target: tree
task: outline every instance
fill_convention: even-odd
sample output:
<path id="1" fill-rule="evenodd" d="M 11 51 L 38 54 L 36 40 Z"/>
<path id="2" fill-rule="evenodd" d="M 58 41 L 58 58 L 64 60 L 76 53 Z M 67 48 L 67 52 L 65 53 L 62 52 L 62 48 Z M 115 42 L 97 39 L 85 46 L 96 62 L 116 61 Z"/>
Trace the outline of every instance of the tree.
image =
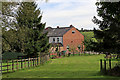
<path id="1" fill-rule="evenodd" d="M 70 45 L 70 49 L 69 49 L 71 53 L 72 51 L 74 57 L 75 52 L 77 52 L 76 48 L 77 49 L 78 48 L 73 45 Z"/>
<path id="2" fill-rule="evenodd" d="M 2 2 L 2 10 L 0 10 L 0 11 L 2 14 L 0 16 L 1 16 L 2 24 L 0 27 L 2 30 L 2 52 L 4 53 L 6 51 L 10 51 L 8 50 L 13 51 L 15 50 L 13 48 L 14 46 L 13 40 L 14 41 L 16 37 L 15 36 L 15 32 L 14 27 L 15 29 L 15 24 L 14 24 L 16 20 L 15 19 L 15 12 L 18 10 L 14 7 L 16 7 L 20 4 L 13 2 Z"/>
<path id="3" fill-rule="evenodd" d="M 94 15 L 93 22 L 99 26 L 100 30 L 94 30 L 94 31 L 96 38 L 100 40 L 100 44 L 98 44 L 102 46 L 104 51 L 107 52 L 105 51 L 113 53 L 118 53 L 120 48 L 120 2 L 97 2 L 96 4 L 97 8 L 98 16 L 101 17 L 102 20 L 97 19 Z"/>
<path id="4" fill-rule="evenodd" d="M 92 31 L 88 32 L 82 32 L 83 36 L 84 34 L 84 39 L 83 43 L 85 46 L 85 51 L 94 51 L 92 50 L 96 51 L 96 46 L 95 45 L 97 42 L 96 38 L 94 36 L 94 32 Z M 81 47 L 82 47 L 82 46 L 81 45 Z"/>
<path id="5" fill-rule="evenodd" d="M 23 48 L 24 52 L 27 53 L 30 57 L 31 53 L 33 55 L 37 55 L 38 52 L 44 52 L 48 50 L 50 45 L 49 46 L 48 40 L 47 33 L 45 34 L 44 35 L 42 31 L 44 30 L 45 26 L 46 23 L 41 23 L 42 16 L 40 10 L 41 9 L 37 9 L 37 6 L 35 2 L 22 2 L 20 5 L 20 6 L 18 10 L 17 15 L 16 17 L 18 26 L 17 29 L 18 33 L 21 29 L 22 30 L 26 33 L 23 33 L 28 36 L 23 37 L 26 39 L 22 40 L 21 38 L 18 38 L 19 42 L 22 43 L 21 48 Z"/>
<path id="6" fill-rule="evenodd" d="M 3 18 L 3 23 L 4 25 L 2 27 L 3 32 L 2 36 L 3 40 L 3 51 L 20 52 L 27 54 L 30 56 L 31 55 L 35 55 L 33 56 L 37 55 L 38 52 L 43 52 L 41 53 L 47 52 L 50 46 L 48 42 L 48 37 L 46 36 L 47 34 L 48 33 L 44 34 L 42 33 L 44 32 L 42 32 L 45 27 L 45 24 L 47 23 L 41 23 L 42 15 L 40 11 L 40 9 L 38 9 L 36 3 L 34 2 L 21 2 L 23 3 L 19 3 L 19 5 L 17 9 L 18 10 L 11 10 L 16 8 L 13 7 L 17 7 L 18 4 L 16 3 L 4 3 L 3 6 L 3 10 L 2 8 L 3 12 L 2 16 Z M 11 21 L 10 17 L 12 17 L 14 20 Z M 14 14 L 11 13 L 15 12 L 14 13 Z M 7 11 L 4 10 L 6 9 Z M 44 55 L 43 53 L 42 55 Z M 8 13 L 10 14 L 7 14 Z"/>

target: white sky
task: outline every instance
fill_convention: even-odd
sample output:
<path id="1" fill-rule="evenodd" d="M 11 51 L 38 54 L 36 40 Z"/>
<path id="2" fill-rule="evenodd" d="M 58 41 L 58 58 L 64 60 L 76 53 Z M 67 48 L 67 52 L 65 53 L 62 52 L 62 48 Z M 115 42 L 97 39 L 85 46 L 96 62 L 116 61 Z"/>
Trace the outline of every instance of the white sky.
<path id="1" fill-rule="evenodd" d="M 82 28 L 87 29 L 93 29 L 94 27 L 97 28 L 99 27 L 92 22 L 93 17 L 97 15 L 97 11 L 96 13 L 97 8 L 95 4 L 96 0 L 48 0 L 47 4 L 45 1 L 38 1 L 37 4 L 38 2 L 38 7 L 40 8 L 43 13 L 43 15 L 42 22 L 46 22 L 46 27 L 50 26 L 55 28 L 56 27 L 58 26 L 63 27 L 69 27 L 70 24 L 71 26 L 71 24 L 77 28 L 80 29 Z"/>

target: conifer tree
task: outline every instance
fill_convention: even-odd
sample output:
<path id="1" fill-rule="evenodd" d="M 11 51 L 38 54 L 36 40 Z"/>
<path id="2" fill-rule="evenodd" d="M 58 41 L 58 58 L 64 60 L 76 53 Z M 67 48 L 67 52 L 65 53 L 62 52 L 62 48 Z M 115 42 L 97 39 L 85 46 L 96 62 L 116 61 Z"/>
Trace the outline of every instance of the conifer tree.
<path id="1" fill-rule="evenodd" d="M 23 47 L 24 53 L 26 53 L 30 56 L 31 54 L 35 56 L 35 54 L 36 56 L 38 52 L 44 52 L 48 50 L 49 49 L 49 45 L 47 36 L 46 35 L 48 34 L 43 34 L 43 29 L 45 28 L 45 24 L 47 23 L 43 23 L 41 22 L 42 16 L 40 11 L 41 10 L 37 8 L 37 4 L 34 2 L 22 2 L 17 13 L 16 20 L 17 18 L 17 29 L 18 31 L 22 30 L 26 33 L 23 34 L 27 35 L 23 38 L 25 38 L 24 41 L 23 40 L 22 41 L 20 37 L 19 41 L 21 42 L 23 41 Z"/>
<path id="2" fill-rule="evenodd" d="M 100 46 L 104 49 L 101 49 L 107 52 L 116 53 L 120 53 L 120 49 L 119 51 L 120 47 L 120 2 L 98 2 L 96 3 L 97 7 L 98 16 L 101 17 L 102 20 L 100 20 L 95 17 L 94 16 L 93 22 L 99 26 L 100 30 L 94 30 L 94 31 L 96 38 L 100 40 L 100 44 L 97 45 L 102 45 Z"/>

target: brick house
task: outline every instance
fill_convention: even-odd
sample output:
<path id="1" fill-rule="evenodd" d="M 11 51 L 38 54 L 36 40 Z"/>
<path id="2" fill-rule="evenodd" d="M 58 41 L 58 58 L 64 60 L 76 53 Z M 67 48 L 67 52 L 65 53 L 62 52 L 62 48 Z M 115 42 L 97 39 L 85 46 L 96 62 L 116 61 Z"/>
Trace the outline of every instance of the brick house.
<path id="1" fill-rule="evenodd" d="M 62 51 L 67 51 L 67 47 L 69 47 L 69 49 L 72 47 L 74 47 L 77 51 L 78 49 L 79 44 L 81 47 L 81 51 L 85 50 L 84 49 L 83 40 L 84 42 L 84 37 L 74 26 L 70 25 L 70 27 L 61 27 L 57 26 L 57 28 L 53 28 L 49 27 L 44 30 L 44 33 L 48 32 L 48 35 L 47 35 L 49 38 L 49 43 L 52 44 L 51 52 L 54 52 L 58 46 L 58 50 L 61 52 Z"/>

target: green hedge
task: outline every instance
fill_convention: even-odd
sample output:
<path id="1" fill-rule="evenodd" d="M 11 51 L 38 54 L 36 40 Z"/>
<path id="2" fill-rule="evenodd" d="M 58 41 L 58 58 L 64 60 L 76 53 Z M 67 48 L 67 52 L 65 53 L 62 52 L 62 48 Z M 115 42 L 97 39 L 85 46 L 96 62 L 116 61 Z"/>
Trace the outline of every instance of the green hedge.
<path id="1" fill-rule="evenodd" d="M 24 54 L 23 53 L 15 52 L 6 52 L 2 54 L 2 59 L 4 60 L 13 59 L 17 59 L 19 55 L 20 56 L 24 56 Z"/>

